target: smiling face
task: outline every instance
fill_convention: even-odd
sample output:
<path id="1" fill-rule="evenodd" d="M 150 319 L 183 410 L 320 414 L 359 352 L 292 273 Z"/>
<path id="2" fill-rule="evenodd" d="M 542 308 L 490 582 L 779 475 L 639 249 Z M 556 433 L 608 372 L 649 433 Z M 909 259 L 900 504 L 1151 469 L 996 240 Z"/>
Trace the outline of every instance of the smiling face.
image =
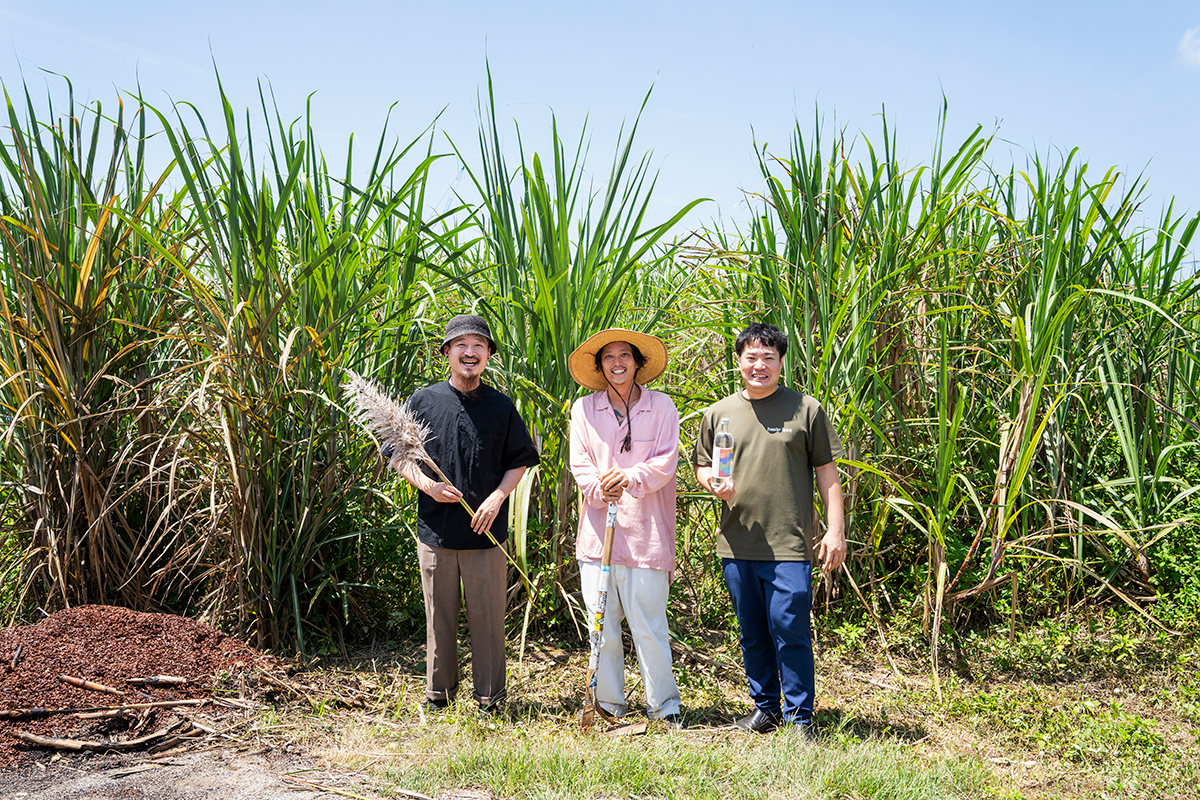
<path id="1" fill-rule="evenodd" d="M 443 351 L 448 359 L 451 373 L 450 381 L 452 386 L 461 391 L 469 391 L 478 387 L 483 373 L 490 355 L 490 349 L 487 339 L 477 334 L 466 334 L 453 339 L 443 347 Z"/>
<path id="2" fill-rule="evenodd" d="M 777 389 L 782 369 L 782 360 L 776 348 L 764 345 L 757 341 L 749 341 L 745 346 L 738 358 L 738 366 L 744 382 L 747 396 L 752 399 L 760 399 L 770 396 Z"/>
<path id="3" fill-rule="evenodd" d="M 610 384 L 624 394 L 624 389 L 635 379 L 638 366 L 630 343 L 618 341 L 606 344 L 599 354 L 599 359 L 601 370 Z"/>

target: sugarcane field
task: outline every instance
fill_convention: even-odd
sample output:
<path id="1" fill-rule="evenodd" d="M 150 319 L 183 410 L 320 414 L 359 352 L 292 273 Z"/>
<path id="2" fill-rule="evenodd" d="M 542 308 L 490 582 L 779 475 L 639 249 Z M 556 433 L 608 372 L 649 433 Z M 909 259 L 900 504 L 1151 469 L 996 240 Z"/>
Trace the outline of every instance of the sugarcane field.
<path id="1" fill-rule="evenodd" d="M 744 224 L 691 224 L 705 200 L 656 195 L 659 171 L 639 125 L 656 112 L 654 92 L 635 98 L 616 138 L 559 122 L 551 109 L 517 123 L 489 66 L 478 94 L 476 130 L 443 133 L 435 120 L 394 118 L 347 139 L 310 109 L 293 119 L 264 83 L 248 106 L 230 97 L 231 77 L 211 66 L 210 98 L 155 98 L 119 89 L 81 94 L 61 75 L 3 75 L 7 110 L 0 141 L 0 797 L 13 798 L 890 798 L 1200 798 L 1200 303 L 1194 257 L 1200 213 L 1147 201 L 1148 179 L 1093 160 L 1081 149 L 1016 154 L 998 126 L 948 127 L 952 98 L 936 109 L 937 139 L 910 141 L 885 110 L 856 130 L 820 113 L 796 113 L 784 139 L 743 141 L 755 156 Z"/>

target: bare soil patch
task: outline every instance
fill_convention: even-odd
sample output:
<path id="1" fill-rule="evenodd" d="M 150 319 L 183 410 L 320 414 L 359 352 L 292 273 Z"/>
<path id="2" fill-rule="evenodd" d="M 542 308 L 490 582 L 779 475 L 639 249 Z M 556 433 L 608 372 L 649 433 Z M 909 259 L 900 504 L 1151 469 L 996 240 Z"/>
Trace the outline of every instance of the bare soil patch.
<path id="1" fill-rule="evenodd" d="M 247 645 L 204 624 L 174 615 L 143 613 L 110 606 L 83 606 L 52 614 L 35 624 L 0 630 L 0 710 L 79 708 L 209 697 L 216 674 L 272 661 Z M 125 716 L 99 720 L 83 720 L 73 714 L 56 714 L 19 719 L 0 719 L 0 770 L 13 768 L 37 748 L 14 737 L 20 730 L 44 737 L 118 740 L 152 732 L 174 713 L 171 709 L 150 709 Z M 78 688 L 58 680 L 63 674 L 102 684 L 122 692 L 120 696 Z M 128 680 L 165 675 L 185 679 L 179 686 L 137 686 Z"/>

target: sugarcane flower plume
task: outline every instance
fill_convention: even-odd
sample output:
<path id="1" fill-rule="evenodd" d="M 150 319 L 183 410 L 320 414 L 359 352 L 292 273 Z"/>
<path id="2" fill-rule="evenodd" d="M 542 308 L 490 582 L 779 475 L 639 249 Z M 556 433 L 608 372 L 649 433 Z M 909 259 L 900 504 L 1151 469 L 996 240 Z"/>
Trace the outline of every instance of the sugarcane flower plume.
<path id="1" fill-rule="evenodd" d="M 405 403 L 394 400 L 375 382 L 348 370 L 348 379 L 343 387 L 355 420 L 370 431 L 379 439 L 381 455 L 387 459 L 390 467 L 400 470 L 415 468 L 422 462 L 431 463 L 431 459 L 424 447 L 430 433 L 428 427 L 418 419 Z"/>

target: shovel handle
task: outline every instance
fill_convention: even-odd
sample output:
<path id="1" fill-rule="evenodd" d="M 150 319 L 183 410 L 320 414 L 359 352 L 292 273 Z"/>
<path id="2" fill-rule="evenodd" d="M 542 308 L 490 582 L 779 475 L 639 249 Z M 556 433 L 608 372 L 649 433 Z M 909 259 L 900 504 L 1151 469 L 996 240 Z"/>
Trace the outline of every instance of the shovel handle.
<path id="1" fill-rule="evenodd" d="M 610 566 L 611 562 L 617 513 L 617 503 L 613 501 L 608 504 L 605 533 L 602 556 L 602 566 Z"/>
<path id="2" fill-rule="evenodd" d="M 617 513 L 617 503 L 613 501 L 608 504 L 604 539 L 596 614 L 594 616 L 589 638 L 591 647 L 587 680 L 585 687 L 585 699 L 580 721 L 582 730 L 591 729 L 596 714 L 606 721 L 610 721 L 610 716 L 601 706 L 595 695 L 596 673 L 599 664 L 600 644 L 603 626 Z"/>

